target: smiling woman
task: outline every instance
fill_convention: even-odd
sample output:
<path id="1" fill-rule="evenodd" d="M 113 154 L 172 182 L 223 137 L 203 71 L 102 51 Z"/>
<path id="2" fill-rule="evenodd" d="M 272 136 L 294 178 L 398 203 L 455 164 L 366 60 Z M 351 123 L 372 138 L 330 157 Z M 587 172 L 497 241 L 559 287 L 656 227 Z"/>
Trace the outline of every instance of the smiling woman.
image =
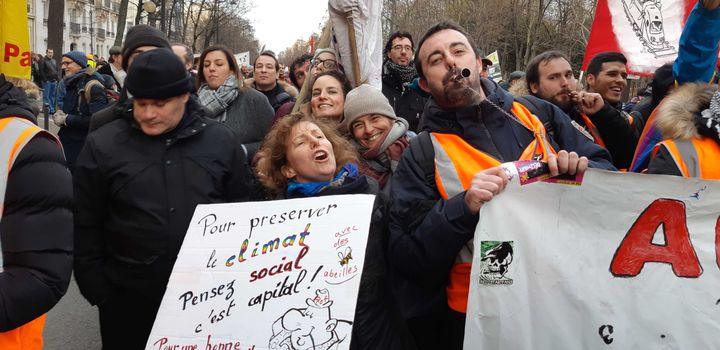
<path id="1" fill-rule="evenodd" d="M 343 125 L 349 132 L 352 138 L 352 142 L 359 152 L 363 161 L 362 165 L 363 173 L 376 179 L 383 190 L 389 193 L 389 180 L 396 167 L 403 152 L 408 145 L 410 139 L 416 135 L 408 130 L 408 122 L 404 119 L 396 116 L 386 97 L 377 89 L 369 85 L 364 84 L 354 89 L 347 94 L 345 104 Z"/>
<path id="2" fill-rule="evenodd" d="M 340 122 L 342 120 L 345 101 L 345 97 L 352 87 L 343 73 L 334 70 L 320 73 L 315 79 L 312 85 L 310 104 L 312 115 L 318 118 L 333 120 Z"/>

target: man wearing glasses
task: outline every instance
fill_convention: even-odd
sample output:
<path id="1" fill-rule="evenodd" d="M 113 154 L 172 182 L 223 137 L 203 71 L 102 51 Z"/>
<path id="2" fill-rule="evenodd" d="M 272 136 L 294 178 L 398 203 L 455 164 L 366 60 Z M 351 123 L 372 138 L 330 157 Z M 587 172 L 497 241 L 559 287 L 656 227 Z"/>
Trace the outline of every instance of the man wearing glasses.
<path id="1" fill-rule="evenodd" d="M 422 96 L 416 82 L 418 75 L 413 62 L 413 53 L 414 45 L 412 37 L 408 32 L 399 31 L 392 34 L 386 43 L 384 50 L 385 62 L 383 65 L 382 82 L 382 91 L 385 96 L 393 107 L 396 115 L 407 120 L 412 131 L 418 131 L 420 121 L 427 98 Z"/>

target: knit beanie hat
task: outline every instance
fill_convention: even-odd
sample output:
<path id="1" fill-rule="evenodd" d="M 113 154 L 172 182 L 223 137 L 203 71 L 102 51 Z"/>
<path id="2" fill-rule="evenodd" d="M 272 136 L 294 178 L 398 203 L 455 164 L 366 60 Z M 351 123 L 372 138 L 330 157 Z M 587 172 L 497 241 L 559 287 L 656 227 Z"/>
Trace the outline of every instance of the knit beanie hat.
<path id="1" fill-rule="evenodd" d="M 320 54 L 326 52 L 328 52 L 332 54 L 337 58 L 337 55 L 333 49 L 329 48 L 320 48 L 322 49 L 317 49 L 314 54 L 313 59 L 317 59 Z"/>
<path id="2" fill-rule="evenodd" d="M 191 91 L 191 79 L 186 70 L 184 65 L 178 57 L 171 51 L 163 48 L 149 51 L 142 53 L 136 57 L 133 64 L 128 73 L 125 81 L 125 85 L 130 93 L 137 98 L 159 99 L 160 100 L 178 96 Z"/>
<path id="3" fill-rule="evenodd" d="M 69 58 L 76 63 L 82 68 L 87 68 L 88 64 L 87 59 L 87 57 L 85 53 L 80 51 L 71 51 L 64 54 L 63 53 L 63 57 L 67 57 Z"/>
<path id="4" fill-rule="evenodd" d="M 345 98 L 344 113 L 344 119 L 342 122 L 346 130 L 351 130 L 350 127 L 355 120 L 363 116 L 374 114 L 379 114 L 390 118 L 394 120 L 398 119 L 395 114 L 393 109 L 386 98 L 379 89 L 367 84 L 363 84 L 349 92 Z"/>
<path id="5" fill-rule="evenodd" d="M 140 24 L 129 29 L 123 44 L 122 53 L 122 66 L 123 70 L 127 71 L 129 58 L 135 49 L 144 46 L 154 46 L 160 48 L 171 48 L 170 44 L 165 34 L 156 28 L 148 25 Z"/>

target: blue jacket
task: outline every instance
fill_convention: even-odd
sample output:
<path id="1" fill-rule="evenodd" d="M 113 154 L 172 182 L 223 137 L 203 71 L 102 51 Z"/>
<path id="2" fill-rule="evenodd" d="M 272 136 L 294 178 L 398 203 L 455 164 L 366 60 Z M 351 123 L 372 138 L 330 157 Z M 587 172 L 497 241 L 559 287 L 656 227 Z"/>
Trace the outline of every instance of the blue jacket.
<path id="1" fill-rule="evenodd" d="M 403 315 L 406 319 L 423 316 L 447 309 L 445 288 L 449 280 L 449 272 L 459 251 L 473 237 L 479 215 L 470 213 L 464 203 L 464 192 L 447 200 L 442 199 L 436 187 L 432 160 L 428 162 L 427 158 L 434 158 L 431 145 L 428 152 L 417 152 L 419 148 L 412 145 L 423 139 L 418 136 L 404 152 L 392 179 L 391 190 L 392 203 L 390 220 L 389 262 L 393 276 L 394 289 Z M 495 157 L 502 162 L 518 160 L 522 152 L 533 139 L 532 133 L 484 100 L 477 106 L 448 111 L 440 108 L 431 97 L 424 112 L 424 127 L 426 131 L 456 134 L 475 147 Z M 551 137 L 550 141 L 555 150 L 575 151 L 590 160 L 590 167 L 614 170 L 608 152 L 588 139 L 572 126 L 570 118 L 554 105 L 538 99 L 537 104 L 543 111 L 535 113 L 543 122 Z M 496 83 L 483 79 L 482 85 L 488 99 L 510 113 L 514 99 L 512 95 L 501 89 Z M 532 111 L 535 106 L 526 106 Z"/>
<path id="2" fill-rule="evenodd" d="M 720 40 L 720 8 L 711 11 L 702 6 L 700 2 L 698 2 L 689 16 L 682 33 L 679 44 L 679 53 L 673 67 L 673 73 L 677 82 L 681 84 L 689 82 L 710 82 L 715 75 L 718 50 L 718 43 Z"/>

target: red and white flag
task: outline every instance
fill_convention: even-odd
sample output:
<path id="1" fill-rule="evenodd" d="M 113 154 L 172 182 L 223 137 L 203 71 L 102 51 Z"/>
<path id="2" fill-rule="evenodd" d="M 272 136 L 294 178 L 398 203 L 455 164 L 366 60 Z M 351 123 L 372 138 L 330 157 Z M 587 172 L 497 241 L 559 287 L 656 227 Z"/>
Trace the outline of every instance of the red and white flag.
<path id="1" fill-rule="evenodd" d="M 653 74 L 656 69 L 666 63 L 674 61 L 677 56 L 679 40 L 686 20 L 697 0 L 599 0 L 597 6 L 596 13 L 582 67 L 585 71 L 589 62 L 596 54 L 607 51 L 621 52 L 627 57 L 628 61 L 627 69 L 630 74 L 649 76 Z"/>

